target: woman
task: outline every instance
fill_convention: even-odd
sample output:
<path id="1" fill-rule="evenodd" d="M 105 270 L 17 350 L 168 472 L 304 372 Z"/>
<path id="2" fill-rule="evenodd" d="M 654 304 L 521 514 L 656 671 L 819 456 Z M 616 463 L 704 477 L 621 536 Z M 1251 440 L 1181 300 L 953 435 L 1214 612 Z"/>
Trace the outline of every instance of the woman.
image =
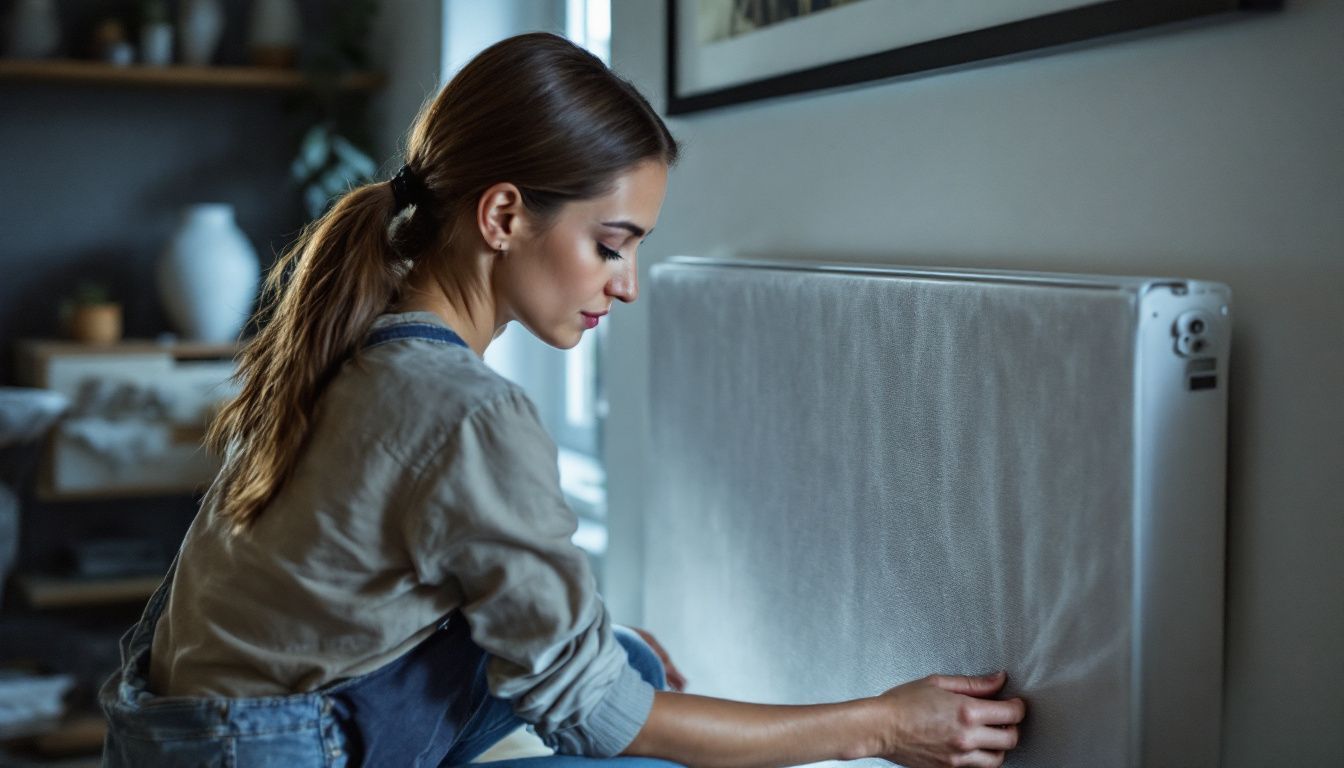
<path id="1" fill-rule="evenodd" d="M 781 765 L 876 754 L 909 765 L 998 765 L 1014 745 L 1023 702 L 991 700 L 1004 679 L 931 677 L 865 700 L 806 707 L 752 705 L 677 693 L 679 677 L 656 642 L 612 627 L 581 552 L 569 542 L 576 524 L 558 488 L 554 448 L 525 395 L 480 362 L 488 343 L 513 320 L 553 346 L 570 348 L 617 302 L 637 299 L 636 250 L 655 225 L 678 146 L 647 101 L 594 57 L 557 36 L 533 33 L 498 43 L 469 63 L 422 112 L 410 135 L 406 164 L 392 181 L 354 189 L 306 232 L 272 272 L 270 318 L 241 356 L 242 391 L 213 424 L 209 440 L 226 459 L 163 585 L 123 644 L 124 668 L 102 691 L 109 724 L 104 765 L 456 765 L 468 762 L 521 723 L 529 723 L 560 754 L 523 761 L 537 768 L 614 759 L 629 765 Z"/>

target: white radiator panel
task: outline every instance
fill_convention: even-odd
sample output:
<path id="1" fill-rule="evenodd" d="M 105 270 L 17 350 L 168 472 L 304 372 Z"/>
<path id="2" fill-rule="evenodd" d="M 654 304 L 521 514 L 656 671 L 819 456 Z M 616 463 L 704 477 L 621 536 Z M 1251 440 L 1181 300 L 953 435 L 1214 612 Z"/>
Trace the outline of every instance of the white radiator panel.
<path id="1" fill-rule="evenodd" d="M 926 674 L 1010 671 L 1009 693 L 1028 697 L 1031 715 L 1010 766 L 1216 765 L 1221 664 L 1223 418 L 1229 320 L 1225 288 L 1207 283 L 1156 284 L 1138 280 L 822 267 L 682 259 L 655 268 L 651 287 L 655 501 L 646 523 L 645 615 L 699 693 L 768 702 L 803 703 L 866 696 Z M 1177 316 L 1198 304 L 1209 321 L 1206 350 L 1188 358 L 1177 354 L 1169 329 Z M 1192 469 L 1149 461 L 1172 430 L 1217 456 Z M 1216 386 L 1191 391 L 1189 361 L 1196 356 L 1215 366 Z M 1175 566 L 1183 577 L 1157 585 L 1153 575 Z M 1153 669 L 1178 676 L 1155 689 Z M 1160 429 L 1145 414 L 1162 413 Z M 1175 524 L 1181 542 L 1164 536 Z M 1161 722 L 1174 711 L 1180 724 Z"/>

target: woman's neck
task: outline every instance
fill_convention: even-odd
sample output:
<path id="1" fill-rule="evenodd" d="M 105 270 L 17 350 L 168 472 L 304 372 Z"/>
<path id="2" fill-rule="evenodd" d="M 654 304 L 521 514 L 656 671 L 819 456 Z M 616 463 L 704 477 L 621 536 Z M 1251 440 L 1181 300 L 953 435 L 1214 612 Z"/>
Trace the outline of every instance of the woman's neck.
<path id="1" fill-rule="evenodd" d="M 408 278 L 400 299 L 391 309 L 395 312 L 425 311 L 436 315 L 464 340 L 478 356 L 483 356 L 488 345 L 504 327 L 496 321 L 493 298 L 487 291 L 469 306 L 462 306 L 466 301 L 453 301 L 433 276 L 411 274 Z"/>

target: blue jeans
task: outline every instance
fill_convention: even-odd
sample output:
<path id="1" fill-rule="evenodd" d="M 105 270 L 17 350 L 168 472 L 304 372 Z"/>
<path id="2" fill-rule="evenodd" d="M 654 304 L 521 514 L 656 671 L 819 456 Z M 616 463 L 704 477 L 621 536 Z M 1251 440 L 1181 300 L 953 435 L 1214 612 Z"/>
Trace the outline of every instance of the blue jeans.
<path id="1" fill-rule="evenodd" d="M 122 669 L 105 683 L 98 697 L 109 722 L 103 757 L 103 768 L 126 768 L 186 766 L 232 768 L 343 768 L 357 766 L 415 766 L 444 767 L 466 764 L 522 724 L 507 701 L 491 696 L 484 677 L 489 655 L 472 642 L 466 622 L 459 614 L 449 615 L 427 639 L 396 660 L 363 676 L 342 680 L 311 693 L 251 698 L 159 697 L 147 689 L 153 631 L 166 602 L 177 563 L 150 600 L 139 623 L 121 639 Z M 675 768 L 671 762 L 644 758 L 624 757 L 605 759 L 556 755 L 489 763 L 497 768 Z M 665 688 L 664 670 L 658 658 L 636 634 L 620 627 L 616 633 L 636 671 L 659 690 Z"/>

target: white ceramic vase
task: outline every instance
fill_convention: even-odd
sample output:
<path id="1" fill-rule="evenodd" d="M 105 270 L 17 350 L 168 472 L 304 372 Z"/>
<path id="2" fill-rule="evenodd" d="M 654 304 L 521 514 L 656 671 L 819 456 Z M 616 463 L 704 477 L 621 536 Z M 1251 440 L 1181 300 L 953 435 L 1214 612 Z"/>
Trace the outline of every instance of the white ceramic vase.
<path id="1" fill-rule="evenodd" d="M 161 300 L 171 321 L 186 339 L 216 343 L 225 343 L 235 341 L 251 313 L 259 285 L 260 271 L 256 252 L 235 223 L 233 205 L 218 203 L 189 205 L 184 211 L 182 220 L 158 263 L 157 280 Z"/>
<path id="2" fill-rule="evenodd" d="M 225 18 L 220 0 L 184 0 L 180 12 L 178 23 L 178 34 L 180 51 L 184 63 L 195 66 L 205 66 L 210 64 L 213 59 L 224 29 Z"/>

